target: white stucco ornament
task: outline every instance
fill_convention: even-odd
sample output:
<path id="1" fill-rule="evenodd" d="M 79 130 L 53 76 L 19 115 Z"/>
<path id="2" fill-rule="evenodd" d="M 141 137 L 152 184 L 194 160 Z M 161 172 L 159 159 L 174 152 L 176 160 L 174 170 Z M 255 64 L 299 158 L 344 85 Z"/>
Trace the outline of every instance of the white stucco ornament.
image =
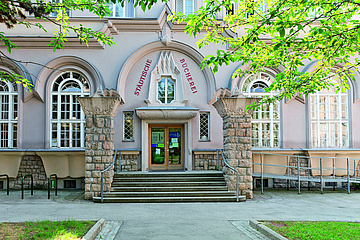
<path id="1" fill-rule="evenodd" d="M 221 117 L 223 118 L 227 116 L 237 116 L 241 115 L 252 114 L 253 110 L 246 111 L 246 106 L 250 105 L 260 100 L 259 98 L 247 97 L 242 94 L 243 93 L 238 93 L 237 95 L 233 95 L 229 97 L 222 97 L 217 99 L 213 104 L 213 105 L 216 109 Z"/>

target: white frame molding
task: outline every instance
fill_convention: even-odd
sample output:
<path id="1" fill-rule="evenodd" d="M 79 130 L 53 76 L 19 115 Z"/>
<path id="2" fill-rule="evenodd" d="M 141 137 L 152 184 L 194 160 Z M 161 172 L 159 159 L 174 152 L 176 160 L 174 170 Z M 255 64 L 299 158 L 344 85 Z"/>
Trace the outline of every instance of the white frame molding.
<path id="1" fill-rule="evenodd" d="M 281 102 L 278 102 L 277 105 L 278 111 L 278 117 L 275 121 L 274 116 L 275 105 L 271 103 L 269 107 L 269 119 L 264 119 L 260 118 L 258 119 L 252 118 L 252 124 L 259 124 L 259 128 L 258 132 L 259 136 L 258 141 L 259 146 L 253 146 L 253 148 L 280 148 L 282 145 L 282 123 L 281 119 L 282 113 Z M 265 96 L 269 96 L 276 95 L 276 92 L 265 93 L 261 92 L 251 92 L 251 88 L 255 83 L 260 82 L 265 85 L 269 86 L 273 80 L 273 79 L 276 74 L 275 72 L 268 69 L 266 71 L 262 71 L 256 74 L 258 76 L 250 82 L 246 83 L 247 79 L 254 75 L 249 75 L 244 78 L 241 82 L 240 88 L 242 93 L 246 96 L 258 97 Z M 270 146 L 262 146 L 262 136 L 263 130 L 261 125 L 265 123 L 270 123 Z M 274 146 L 274 125 L 278 123 L 278 142 L 277 146 Z M 260 110 L 254 110 L 253 117 L 256 112 L 261 116 L 263 111 L 261 105 Z M 265 74 L 269 76 L 269 78 L 265 79 L 261 77 L 261 74 Z"/>
<path id="2" fill-rule="evenodd" d="M 0 118 L 0 124 L 7 124 L 8 128 L 7 138 L 7 142 L 6 146 L 3 147 L 2 148 L 0 144 L 0 149 L 18 148 L 19 146 L 19 104 L 20 106 L 19 96 L 18 89 L 19 91 L 19 86 L 17 86 L 17 91 L 15 91 L 13 85 L 8 82 L 2 82 L 2 84 L 5 84 L 7 88 L 7 91 L 0 91 L 0 98 L 1 96 L 0 103 L 0 107 L 2 107 L 2 99 L 3 95 L 8 97 L 6 104 L 8 107 L 7 111 L 8 117 L 9 118 L 4 119 Z M 14 139 L 13 130 L 14 124 L 16 124 L 17 125 L 16 130 L 17 135 L 16 144 L 18 146 L 13 147 L 13 137 Z M 15 103 L 17 106 L 17 113 L 15 119 L 14 117 L 14 113 L 15 113 L 14 109 Z M 16 104 L 15 101 L 15 95 L 17 98 Z M 3 114 L 4 113 L 1 108 L 1 114 Z M 4 139 L 0 139 L 1 143 Z"/>
<path id="3" fill-rule="evenodd" d="M 75 71 L 67 71 L 57 75 L 52 82 L 50 90 L 50 98 L 49 100 L 51 108 L 50 115 L 49 134 L 50 132 L 50 148 L 84 148 L 85 138 L 85 114 L 81 109 L 80 115 L 80 119 L 63 119 L 61 117 L 61 106 L 64 102 L 60 101 L 62 96 L 70 96 L 70 101 L 68 102 L 69 106 L 69 118 L 70 118 L 74 112 L 73 106 L 76 104 L 73 100 L 72 96 L 80 96 L 82 97 L 90 95 L 90 84 L 88 80 L 80 73 Z M 69 123 L 69 137 L 68 141 L 70 146 L 66 147 L 61 146 L 61 123 Z M 61 92 L 61 88 L 69 81 L 73 81 L 77 83 L 81 88 L 81 92 Z M 74 132 L 72 128 L 73 124 L 80 124 L 80 146 L 74 147 L 72 145 L 72 136 Z M 89 86 L 89 92 L 84 92 L 84 85 L 77 79 L 73 77 L 73 73 L 76 73 L 85 78 Z M 52 135 L 53 131 L 52 126 L 54 123 L 57 124 L 57 145 L 56 147 L 52 145 Z M 52 119 L 53 96 L 57 96 L 57 119 Z M 70 73 L 70 77 L 62 80 L 58 86 L 58 90 L 53 92 L 54 84 L 56 83 L 57 79 L 63 77 L 61 76 L 68 73 Z"/>
<path id="4" fill-rule="evenodd" d="M 192 127 L 192 119 L 187 120 L 183 121 L 173 120 L 166 120 L 166 122 L 157 120 L 146 120 L 142 119 L 141 122 L 141 162 L 141 171 L 149 171 L 149 140 L 148 142 L 149 136 L 149 124 L 184 124 L 184 151 L 184 170 L 192 171 L 193 162 L 192 153 L 192 142 L 193 138 Z"/>
<path id="5" fill-rule="evenodd" d="M 344 93 L 338 92 L 340 93 L 330 92 L 319 92 L 315 94 L 310 95 L 307 100 L 307 106 L 308 132 L 308 148 L 319 149 L 344 148 L 349 148 L 352 146 L 351 138 L 352 140 L 351 131 L 351 96 L 350 92 L 352 88 L 350 86 L 350 91 L 348 90 Z M 325 119 L 321 120 L 319 114 L 320 114 L 319 107 L 319 96 L 325 96 L 329 100 L 331 96 L 338 96 L 337 113 L 338 119 Z M 338 134 L 339 136 L 338 140 L 339 146 L 330 146 L 330 129 L 328 126 L 327 133 L 327 142 L 326 146 L 322 147 L 320 145 L 320 123 L 337 123 L 339 126 L 339 130 Z M 343 139 L 342 138 L 342 123 L 347 123 L 347 146 L 342 146 Z M 317 145 L 315 146 L 312 145 L 313 140 L 312 133 L 312 123 L 315 123 L 317 126 Z M 315 113 L 316 115 L 316 119 L 312 121 L 311 100 L 312 97 L 316 97 L 316 109 Z M 342 103 L 341 98 L 345 96 L 345 102 L 347 118 L 345 120 L 341 118 L 342 114 L 341 105 Z M 331 101 L 327 100 L 326 109 L 329 110 L 330 108 L 330 102 Z M 326 110 L 326 115 L 330 114 Z"/>

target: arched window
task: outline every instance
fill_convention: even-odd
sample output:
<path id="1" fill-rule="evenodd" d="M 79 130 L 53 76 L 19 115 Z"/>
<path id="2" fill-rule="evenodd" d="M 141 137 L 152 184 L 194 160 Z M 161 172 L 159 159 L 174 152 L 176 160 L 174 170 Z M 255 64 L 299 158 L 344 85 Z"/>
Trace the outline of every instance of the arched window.
<path id="1" fill-rule="evenodd" d="M 1 109 L 0 118 L 0 148 L 17 148 L 17 135 L 18 129 L 17 125 L 18 121 L 18 90 L 16 84 L 12 84 L 8 82 L 0 81 L 0 105 Z"/>
<path id="2" fill-rule="evenodd" d="M 267 104 L 261 105 L 259 109 L 257 109 L 253 112 L 252 127 L 252 147 L 275 148 L 280 147 L 280 126 L 279 107 L 279 103 L 275 103 L 273 104 Z M 268 87 L 273 79 L 273 77 L 269 74 L 264 72 L 260 72 L 260 73 L 248 76 L 244 79 L 242 87 L 242 93 L 245 95 L 255 97 L 264 97 L 262 96 L 277 94 L 275 93 L 265 93 L 264 89 Z"/>
<path id="3" fill-rule="evenodd" d="M 162 103 L 166 103 L 168 104 L 172 102 L 175 98 L 175 80 L 174 80 L 169 77 L 163 77 L 158 80 L 157 83 L 157 100 L 161 102 Z"/>
<path id="4" fill-rule="evenodd" d="M 51 147 L 56 148 L 84 148 L 84 122 L 85 116 L 81 109 L 80 105 L 76 99 L 77 96 L 86 96 L 90 95 L 89 85 L 85 77 L 78 73 L 74 72 L 65 72 L 58 76 L 52 84 L 51 101 Z"/>
<path id="5" fill-rule="evenodd" d="M 330 88 L 328 89 L 324 89 L 310 96 L 310 123 L 311 147 L 317 148 L 349 147 L 349 114 L 348 91 L 336 93 L 336 88 Z"/>

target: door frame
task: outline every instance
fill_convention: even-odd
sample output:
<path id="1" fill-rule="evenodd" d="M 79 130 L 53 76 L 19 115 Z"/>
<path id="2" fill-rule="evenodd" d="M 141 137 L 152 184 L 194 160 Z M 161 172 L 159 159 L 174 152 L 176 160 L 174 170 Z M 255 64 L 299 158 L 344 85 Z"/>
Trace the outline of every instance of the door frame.
<path id="1" fill-rule="evenodd" d="M 184 151 L 184 164 L 183 169 L 186 171 L 193 171 L 193 161 L 192 150 L 193 142 L 192 123 L 191 121 L 192 119 L 180 121 L 178 120 L 168 120 L 164 123 L 164 120 L 160 121 L 158 120 L 154 120 L 142 119 L 141 122 L 141 171 L 149 171 L 149 149 L 150 145 L 149 144 L 149 125 L 155 124 L 171 124 L 178 125 L 182 124 L 184 128 L 184 139 L 183 137 L 184 145 L 183 143 Z"/>
<path id="2" fill-rule="evenodd" d="M 184 124 L 149 124 L 148 127 L 148 141 L 149 146 L 148 151 L 149 151 L 148 156 L 149 156 L 148 161 L 149 170 L 183 170 L 184 168 L 184 164 L 185 160 L 184 155 L 185 155 L 184 148 L 185 139 L 184 128 Z M 165 158 L 165 164 L 151 164 L 151 148 L 152 150 L 151 141 L 151 128 L 164 128 Z M 169 129 L 172 128 L 181 128 L 181 164 L 175 165 L 170 165 L 169 162 L 170 161 L 169 156 Z"/>

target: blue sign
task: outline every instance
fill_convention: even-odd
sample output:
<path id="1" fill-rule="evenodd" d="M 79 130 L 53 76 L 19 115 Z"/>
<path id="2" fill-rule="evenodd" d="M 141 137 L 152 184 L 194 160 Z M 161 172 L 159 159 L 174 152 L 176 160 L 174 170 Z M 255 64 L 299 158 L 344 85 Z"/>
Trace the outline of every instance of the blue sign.
<path id="1" fill-rule="evenodd" d="M 158 147 L 158 144 L 152 144 L 152 147 Z"/>
<path id="2" fill-rule="evenodd" d="M 181 137 L 181 133 L 179 132 L 169 132 L 169 138 L 180 138 Z"/>

